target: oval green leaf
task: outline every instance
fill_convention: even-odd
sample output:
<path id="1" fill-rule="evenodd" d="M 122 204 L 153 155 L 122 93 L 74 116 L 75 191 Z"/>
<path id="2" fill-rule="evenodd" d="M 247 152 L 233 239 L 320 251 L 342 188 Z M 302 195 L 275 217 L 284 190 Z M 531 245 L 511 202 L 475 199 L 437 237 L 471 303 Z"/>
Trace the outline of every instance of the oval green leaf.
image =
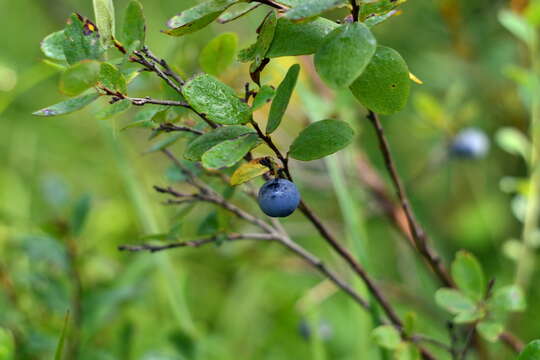
<path id="1" fill-rule="evenodd" d="M 225 141 L 213 147 L 202 155 L 202 165 L 208 169 L 218 169 L 233 166 L 244 157 L 244 156 L 261 142 L 257 134 L 248 134 L 239 136 L 235 139 Z"/>
<path id="2" fill-rule="evenodd" d="M 456 314 L 465 312 L 474 311 L 476 307 L 475 303 L 470 299 L 460 292 L 454 289 L 442 288 L 435 293 L 435 297 L 436 303 L 440 306 L 444 308 L 451 313 Z"/>
<path id="3" fill-rule="evenodd" d="M 132 106 L 131 101 L 127 99 L 123 99 L 114 103 L 103 108 L 95 114 L 96 118 L 101 120 L 108 119 L 121 114 L 128 110 Z"/>
<path id="4" fill-rule="evenodd" d="M 509 285 L 498 289 L 494 292 L 493 296 L 489 299 L 489 303 L 490 307 L 496 310 L 506 312 L 512 312 L 523 311 L 526 309 L 526 305 L 525 296 L 521 288 L 516 285 Z"/>
<path id="5" fill-rule="evenodd" d="M 391 114 L 402 110 L 406 105 L 410 90 L 409 71 L 407 65 L 399 53 L 389 47 L 378 46 L 376 51 L 370 62 L 360 77 L 352 83 L 350 88 L 354 96 L 365 106 L 369 109 L 377 113 L 384 114 Z"/>
<path id="6" fill-rule="evenodd" d="M 477 259 L 471 253 L 464 251 L 459 251 L 456 255 L 456 257 L 451 266 L 451 271 L 452 277 L 458 288 L 466 295 L 478 301 L 482 299 L 485 295 L 486 287 L 486 283 L 483 271 Z"/>
<path id="7" fill-rule="evenodd" d="M 197 112 L 206 114 L 209 119 L 217 123 L 227 125 L 243 124 L 249 122 L 251 115 L 251 111 L 249 107 L 237 97 L 233 90 L 229 87 L 210 75 L 202 74 L 187 82 L 182 89 L 183 94 L 186 100 Z"/>
<path id="8" fill-rule="evenodd" d="M 200 54 L 199 61 L 202 69 L 206 72 L 212 75 L 217 76 L 223 73 L 234 61 L 236 54 L 238 42 L 238 36 L 234 33 L 223 33 L 215 38 L 206 45 Z"/>
<path id="9" fill-rule="evenodd" d="M 45 56 L 55 60 L 62 61 L 66 60 L 64 53 L 63 43 L 64 45 L 65 38 L 64 29 L 53 33 L 44 38 L 41 43 L 41 49 Z"/>
<path id="10" fill-rule="evenodd" d="M 102 63 L 100 67 L 99 79 L 99 83 L 110 90 L 124 94 L 128 93 L 127 92 L 127 82 L 125 77 L 114 65 L 107 63 Z"/>
<path id="11" fill-rule="evenodd" d="M 312 18 L 321 14 L 326 11 L 334 9 L 349 3 L 349 0 L 314 0 L 310 1 L 305 1 L 294 7 L 286 12 L 284 18 L 294 21 L 300 21 Z"/>
<path id="12" fill-rule="evenodd" d="M 264 85 L 259 89 L 259 90 L 253 102 L 252 107 L 252 111 L 254 111 L 260 108 L 269 102 L 274 98 L 276 92 L 274 88 L 272 86 Z"/>
<path id="13" fill-rule="evenodd" d="M 89 60 L 85 60 L 71 66 L 61 75 L 60 84 L 60 90 L 65 94 L 71 96 L 75 96 L 93 86 L 97 83 L 100 71 L 100 62 Z"/>
<path id="14" fill-rule="evenodd" d="M 219 17 L 228 7 L 237 2 L 237 0 L 207 0 L 191 8 L 186 10 L 170 19 L 167 23 L 167 26 L 172 29 L 164 31 L 164 33 L 174 36 L 182 36 L 199 30 L 205 27 Z"/>
<path id="15" fill-rule="evenodd" d="M 140 47 L 144 46 L 145 40 L 145 36 L 146 28 L 145 21 L 142 4 L 136 0 L 132 0 L 128 5 L 124 14 L 122 30 L 122 39 L 125 43 L 126 47 L 130 48 L 134 43 L 138 41 L 138 46 Z"/>
<path id="16" fill-rule="evenodd" d="M 476 329 L 482 337 L 486 340 L 490 342 L 496 342 L 501 334 L 504 330 L 503 324 L 493 321 L 488 321 L 484 320 L 477 324 Z"/>
<path id="17" fill-rule="evenodd" d="M 110 46 L 113 42 L 113 38 L 115 34 L 115 16 L 114 5 L 112 0 L 93 0 L 94 9 L 96 24 L 100 32 L 100 40 L 104 46 Z"/>
<path id="18" fill-rule="evenodd" d="M 313 123 L 303 130 L 294 141 L 291 146 L 289 152 L 289 156 L 298 160 L 305 161 L 309 161 L 319 159 L 336 152 L 344 148 L 351 143 L 354 135 L 354 131 L 347 123 L 343 121 L 327 119 Z"/>
<path id="19" fill-rule="evenodd" d="M 96 26 L 89 20 L 77 14 L 72 14 L 64 31 L 63 51 L 66 59 L 69 64 L 74 64 L 84 60 L 100 60 L 105 49 L 101 46 L 100 35 Z"/>
<path id="20" fill-rule="evenodd" d="M 216 145 L 224 141 L 234 139 L 240 136 L 255 132 L 250 128 L 245 126 L 235 125 L 218 128 L 210 132 L 204 134 L 196 138 L 191 142 L 188 145 L 184 153 L 185 158 L 192 161 L 200 161 L 203 154 Z"/>
<path id="21" fill-rule="evenodd" d="M 265 133 L 270 134 L 278 128 L 281 122 L 289 103 L 293 90 L 296 85 L 300 69 L 300 65 L 296 64 L 290 67 L 285 77 L 278 87 L 273 101 L 271 107 Z"/>
<path id="22" fill-rule="evenodd" d="M 315 54 L 314 60 L 316 69 L 321 78 L 332 88 L 340 88 L 349 86 L 360 76 L 371 60 L 376 50 L 376 40 L 369 29 L 362 23 L 355 22 L 355 23 L 346 24 L 336 29 L 326 36 L 322 44 Z"/>
<path id="23" fill-rule="evenodd" d="M 40 116 L 55 116 L 68 114 L 74 112 L 83 108 L 96 100 L 100 96 L 96 92 L 91 94 L 85 95 L 75 98 L 69 99 L 65 101 L 45 108 L 37 111 L 33 113 L 33 115 Z"/>
<path id="24" fill-rule="evenodd" d="M 376 343 L 380 346 L 387 349 L 393 350 L 397 348 L 401 342 L 401 338 L 400 334 L 396 328 L 390 325 L 383 325 L 378 327 L 373 330 L 372 335 Z"/>
<path id="25" fill-rule="evenodd" d="M 256 42 L 246 49 L 244 49 L 238 54 L 239 61 L 243 62 L 254 61 L 250 68 L 252 72 L 260 66 L 268 51 L 273 40 L 277 23 L 277 18 L 276 13 L 272 10 L 265 18 L 260 28 Z"/>
<path id="26" fill-rule="evenodd" d="M 533 340 L 535 341 L 530 342 L 521 353 L 518 358 L 517 360 L 540 360 L 540 340 Z"/>
<path id="27" fill-rule="evenodd" d="M 340 25 L 328 19 L 320 18 L 310 22 L 297 24 L 281 17 L 277 23 L 273 39 L 266 55 L 268 58 L 272 58 L 286 56 L 290 56 L 307 55 L 315 53 L 322 43 L 327 34 Z"/>

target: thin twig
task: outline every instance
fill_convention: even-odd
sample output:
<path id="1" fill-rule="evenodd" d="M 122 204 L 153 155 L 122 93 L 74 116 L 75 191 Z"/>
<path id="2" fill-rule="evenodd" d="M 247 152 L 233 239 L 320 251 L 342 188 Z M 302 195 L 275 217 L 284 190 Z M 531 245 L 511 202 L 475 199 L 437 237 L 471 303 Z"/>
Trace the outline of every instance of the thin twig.
<path id="1" fill-rule="evenodd" d="M 276 239 L 273 235 L 269 234 L 223 234 L 221 238 L 218 236 L 214 236 L 202 239 L 194 240 L 193 241 L 177 242 L 168 243 L 163 245 L 148 244 L 132 245 L 122 245 L 118 247 L 118 250 L 123 251 L 135 252 L 148 251 L 152 253 L 176 248 L 189 247 L 193 247 L 197 248 L 209 244 L 218 242 L 221 239 L 225 239 L 229 241 L 244 240 L 256 240 L 267 241 Z"/>
<path id="2" fill-rule="evenodd" d="M 372 123 L 378 138 L 380 147 L 385 163 L 387 169 L 392 180 L 398 198 L 407 218 L 409 228 L 417 249 L 430 265 L 443 284 L 449 287 L 454 287 L 454 284 L 450 276 L 448 271 L 442 262 L 440 257 L 431 248 L 429 244 L 429 239 L 426 233 L 422 227 L 418 222 L 410 205 L 410 202 L 396 168 L 384 130 L 377 114 L 370 110 L 368 116 L 368 118 Z"/>
<path id="3" fill-rule="evenodd" d="M 203 135 L 204 133 L 203 131 L 195 129 L 191 127 L 185 126 L 181 126 L 170 123 L 163 123 L 158 126 L 158 127 L 154 129 L 155 131 L 174 132 L 189 132 L 198 135 Z"/>

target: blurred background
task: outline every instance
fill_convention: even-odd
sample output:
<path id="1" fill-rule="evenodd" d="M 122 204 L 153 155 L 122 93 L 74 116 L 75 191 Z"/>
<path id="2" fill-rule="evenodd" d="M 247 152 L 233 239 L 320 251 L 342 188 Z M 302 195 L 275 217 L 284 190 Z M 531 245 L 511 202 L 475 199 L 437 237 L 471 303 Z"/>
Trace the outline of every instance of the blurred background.
<path id="1" fill-rule="evenodd" d="M 138 243 L 165 233 L 179 240 L 201 236 L 220 226 L 220 213 L 208 205 L 180 210 L 162 206 L 163 197 L 153 192 L 152 185 L 169 185 L 182 179 L 159 153 L 145 153 L 156 140 L 148 141 L 148 129 L 122 129 L 136 114 L 131 111 L 111 120 L 97 120 L 94 115 L 104 101 L 72 115 L 50 118 L 35 118 L 30 113 L 65 98 L 57 89 L 58 71 L 43 63 L 39 43 L 46 35 L 61 28 L 73 10 L 93 19 L 91 0 L 0 0 L 0 30 L 3 45 L 0 55 L 0 295 L 0 348 L 16 347 L 16 359 L 52 359 L 63 328 L 66 311 L 70 311 L 67 359 L 377 359 L 379 355 L 370 338 L 370 319 L 345 296 L 334 291 L 318 274 L 277 245 L 234 243 L 153 254 L 120 253 L 117 245 Z M 530 92 L 530 55 L 526 45 L 500 25 L 501 9 L 524 10 L 528 1 L 450 0 L 413 0 L 401 7 L 403 13 L 374 28 L 380 43 L 398 49 L 423 85 L 414 84 L 407 110 L 383 119 L 392 148 L 418 216 L 448 264 L 458 249 L 466 248 L 478 257 L 487 275 L 501 285 L 511 283 L 515 276 L 528 174 L 526 163 L 511 142 L 528 133 Z M 358 132 L 355 144 L 326 161 L 291 164 L 304 198 L 361 259 L 401 313 L 415 314 L 420 331 L 448 342 L 445 323 L 451 317 L 435 304 L 433 295 L 439 285 L 382 212 L 361 179 L 360 155 L 368 158 L 386 181 L 386 175 L 374 135 L 359 104 L 348 93 L 327 94 L 309 77 L 310 57 L 276 59 L 262 75 L 266 82 L 277 85 L 290 64 L 300 62 L 304 72 L 282 128 L 276 134 L 278 144 L 285 149 L 307 122 L 331 116 L 350 122 Z M 256 28 L 266 12 L 261 8 L 233 24 L 214 24 L 200 32 L 176 39 L 160 33 L 167 19 L 197 1 L 142 0 L 147 21 L 147 45 L 188 77 L 200 71 L 198 57 L 203 47 L 218 34 L 227 31 L 238 33 L 240 49 L 254 42 Z M 489 154 L 481 160 L 460 160 L 447 157 L 448 144 L 460 129 L 473 126 L 484 130 L 492 142 Z M 325 259 L 346 277 L 352 277 L 300 214 L 295 214 L 283 222 L 293 238 Z M 528 311 L 510 318 L 508 326 L 526 341 L 540 334 L 539 287 L 533 272 L 527 293 Z M 236 62 L 219 78 L 239 90 L 248 79 L 248 65 Z M 135 97 L 164 92 L 159 82 L 144 76 L 130 88 Z M 505 347 L 494 346 L 490 359 L 512 359 Z M 259 210 L 243 197 L 233 200 L 260 215 Z M 113 1 L 118 14 L 124 10 L 127 0 Z M 179 154 L 184 144 L 181 140 L 170 149 Z M 267 107 L 257 115 L 263 122 Z"/>

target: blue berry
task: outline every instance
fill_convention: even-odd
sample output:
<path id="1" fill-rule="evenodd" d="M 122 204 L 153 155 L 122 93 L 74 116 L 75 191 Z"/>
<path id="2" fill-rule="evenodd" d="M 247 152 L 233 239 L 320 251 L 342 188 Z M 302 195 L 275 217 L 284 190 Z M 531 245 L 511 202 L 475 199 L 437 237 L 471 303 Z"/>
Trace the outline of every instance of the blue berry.
<path id="1" fill-rule="evenodd" d="M 295 184 L 288 180 L 279 178 L 270 180 L 263 185 L 259 191 L 258 198 L 259 205 L 262 211 L 267 215 L 271 217 L 286 217 L 293 213 L 299 205 L 300 199 L 300 194 Z"/>
<path id="2" fill-rule="evenodd" d="M 470 159 L 476 159 L 485 157 L 488 152 L 490 144 L 488 138 L 484 132 L 476 128 L 468 128 L 461 131 L 455 136 L 450 149 L 452 155 L 459 158 Z"/>

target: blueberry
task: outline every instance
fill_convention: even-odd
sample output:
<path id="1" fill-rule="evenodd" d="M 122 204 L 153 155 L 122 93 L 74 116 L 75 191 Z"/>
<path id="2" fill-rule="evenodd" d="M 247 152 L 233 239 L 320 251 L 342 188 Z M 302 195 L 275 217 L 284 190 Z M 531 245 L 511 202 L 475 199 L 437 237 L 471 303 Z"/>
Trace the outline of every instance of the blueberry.
<path id="1" fill-rule="evenodd" d="M 471 159 L 476 159 L 485 157 L 488 152 L 490 144 L 487 136 L 482 130 L 475 128 L 468 128 L 459 132 L 455 137 L 451 145 L 450 151 L 452 155 L 458 158 Z"/>
<path id="2" fill-rule="evenodd" d="M 293 213 L 298 206 L 300 201 L 300 194 L 295 184 L 288 180 L 279 178 L 270 180 L 263 185 L 259 191 L 258 198 L 259 205 L 262 211 L 269 216 L 274 217 L 286 217 Z"/>

